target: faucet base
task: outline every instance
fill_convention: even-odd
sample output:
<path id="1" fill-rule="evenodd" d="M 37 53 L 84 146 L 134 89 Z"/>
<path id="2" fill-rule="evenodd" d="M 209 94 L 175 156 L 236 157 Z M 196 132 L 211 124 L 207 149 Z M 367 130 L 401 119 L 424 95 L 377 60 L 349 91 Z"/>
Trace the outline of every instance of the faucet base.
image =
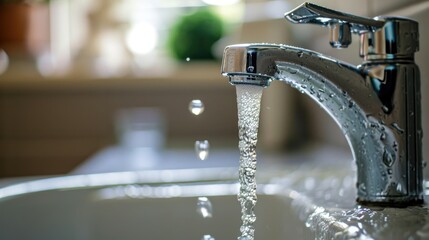
<path id="1" fill-rule="evenodd" d="M 402 198 L 400 201 L 392 199 L 393 200 L 387 201 L 370 201 L 357 198 L 356 201 L 360 204 L 367 206 L 388 207 L 393 207 L 404 208 L 410 206 L 420 206 L 425 204 L 424 199 L 409 199 L 408 201 L 404 201 Z"/>

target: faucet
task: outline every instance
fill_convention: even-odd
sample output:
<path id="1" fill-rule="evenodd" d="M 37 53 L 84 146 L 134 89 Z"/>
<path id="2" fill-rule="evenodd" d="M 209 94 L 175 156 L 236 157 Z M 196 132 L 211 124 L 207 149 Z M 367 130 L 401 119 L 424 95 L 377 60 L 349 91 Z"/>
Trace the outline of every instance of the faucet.
<path id="1" fill-rule="evenodd" d="M 227 46 L 224 51 L 221 71 L 223 75 L 229 77 L 229 82 L 234 85 L 245 84 L 268 87 L 273 80 L 283 81 L 315 100 L 335 121 L 339 125 L 349 144 L 357 167 L 357 202 L 363 204 L 389 206 L 409 206 L 423 203 L 423 183 L 422 170 L 424 166 L 422 159 L 422 136 L 420 94 L 420 78 L 418 66 L 414 63 L 414 54 L 419 49 L 418 30 L 418 23 L 408 18 L 383 16 L 372 18 L 361 17 L 328 9 L 311 3 L 304 3 L 284 15 L 289 22 L 301 24 L 307 23 L 324 26 L 330 28 L 330 45 L 335 48 L 346 48 L 351 42 L 351 33 L 360 35 L 360 55 L 364 60 L 361 65 L 355 66 L 313 51 L 286 45 L 264 44 L 240 44 Z"/>

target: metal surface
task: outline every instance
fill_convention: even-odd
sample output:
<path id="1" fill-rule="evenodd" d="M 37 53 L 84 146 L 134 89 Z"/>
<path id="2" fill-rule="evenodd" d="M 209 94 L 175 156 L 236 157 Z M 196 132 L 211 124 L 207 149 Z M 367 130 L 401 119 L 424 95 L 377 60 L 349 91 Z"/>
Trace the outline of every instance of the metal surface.
<path id="1" fill-rule="evenodd" d="M 377 17 L 374 19 L 379 19 L 387 22 L 381 30 L 373 32 L 365 32 L 360 35 L 360 56 L 366 60 L 387 59 L 414 59 L 414 53 L 419 50 L 419 42 L 418 23 L 410 19 L 397 17 Z"/>
<path id="2" fill-rule="evenodd" d="M 357 33 L 369 31 L 374 31 L 384 26 L 384 22 L 369 18 L 357 16 L 325 8 L 311 3 L 305 2 L 293 10 L 285 14 L 285 18 L 294 23 L 308 23 L 326 26 L 328 26 L 333 23 L 350 23 L 352 31 Z"/>
<path id="3" fill-rule="evenodd" d="M 285 18 L 294 23 L 302 24 L 304 23 L 325 26 L 330 28 L 330 43 L 333 48 L 346 48 L 351 42 L 351 33 L 355 33 L 360 35 L 360 54 L 365 60 L 370 59 L 412 58 L 414 53 L 419 50 L 418 29 L 418 23 L 410 19 L 401 17 L 386 17 L 380 16 L 372 19 L 353 15 L 332 10 L 310 3 L 303 3 L 298 7 L 291 11 L 285 14 Z"/>
<path id="4" fill-rule="evenodd" d="M 401 46 L 373 48 L 368 44 L 363 52 L 367 62 L 357 67 L 341 62 L 312 51 L 285 45 L 257 44 L 245 44 L 228 46 L 225 50 L 222 66 L 222 74 L 229 77 L 232 84 L 251 84 L 267 87 L 273 79 L 284 81 L 311 97 L 329 113 L 342 129 L 349 143 L 357 165 L 357 175 L 358 201 L 364 203 L 393 206 L 418 204 L 423 202 L 422 186 L 423 182 L 422 171 L 423 167 L 421 149 L 422 129 L 421 125 L 420 82 L 419 70 L 414 62 L 413 53 L 418 50 L 417 22 L 401 18 L 383 18 L 386 23 L 382 30 L 385 42 L 394 39 L 400 39 Z M 321 22 L 313 17 L 296 18 L 296 10 L 294 10 L 295 21 L 304 20 L 311 23 Z M 404 33 L 402 26 L 409 26 L 404 32 L 412 32 L 407 36 L 398 36 L 394 34 Z M 381 39 L 377 34 L 370 33 L 362 37 L 368 39 L 374 37 Z M 406 47 L 402 46 L 407 39 L 413 40 Z M 341 21 L 347 20 L 350 15 L 341 15 Z M 339 12 L 327 11 L 331 15 Z"/>

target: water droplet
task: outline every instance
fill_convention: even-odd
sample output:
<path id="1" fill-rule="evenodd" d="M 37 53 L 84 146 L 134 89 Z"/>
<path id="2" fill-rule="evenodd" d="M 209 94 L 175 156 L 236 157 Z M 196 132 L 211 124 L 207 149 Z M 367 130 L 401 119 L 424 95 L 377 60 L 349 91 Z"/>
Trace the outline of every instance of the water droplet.
<path id="1" fill-rule="evenodd" d="M 249 66 L 247 69 L 248 72 L 254 72 L 255 69 L 254 66 Z"/>
<path id="2" fill-rule="evenodd" d="M 187 57 L 186 60 L 188 63 L 190 61 L 190 57 Z"/>
<path id="3" fill-rule="evenodd" d="M 290 74 L 296 74 L 297 72 L 297 70 L 295 69 L 290 68 L 289 71 Z"/>
<path id="4" fill-rule="evenodd" d="M 212 204 L 210 200 L 206 197 L 200 197 L 198 198 L 197 207 L 197 212 L 204 218 L 211 218 L 212 216 Z"/>
<path id="5" fill-rule="evenodd" d="M 240 240 L 250 240 L 252 239 L 248 236 L 241 236 L 237 239 Z"/>
<path id="6" fill-rule="evenodd" d="M 387 171 L 387 172 L 390 176 L 393 172 L 393 170 L 389 168 Z"/>
<path id="7" fill-rule="evenodd" d="M 354 102 L 351 100 L 349 100 L 348 103 L 348 107 L 351 108 L 354 106 Z"/>
<path id="8" fill-rule="evenodd" d="M 4 50 L 0 49 L 0 74 L 4 73 L 7 69 L 9 65 L 9 58 L 7 54 Z"/>
<path id="9" fill-rule="evenodd" d="M 336 95 L 334 93 L 330 93 L 329 96 L 331 98 L 332 98 Z"/>
<path id="10" fill-rule="evenodd" d="M 361 193 L 365 195 L 367 194 L 366 189 L 366 187 L 364 183 L 360 183 L 359 185 L 358 183 L 358 191 Z"/>
<path id="11" fill-rule="evenodd" d="M 402 186 L 399 182 L 396 187 L 396 189 L 398 192 L 402 192 Z"/>
<path id="12" fill-rule="evenodd" d="M 390 153 L 385 149 L 383 153 L 383 162 L 386 166 L 391 167 L 393 164 L 395 160 L 392 155 L 391 153 Z"/>
<path id="13" fill-rule="evenodd" d="M 398 145 L 396 141 L 394 141 L 393 144 L 394 151 L 396 151 L 397 153 L 398 149 Z"/>
<path id="14" fill-rule="evenodd" d="M 204 235 L 202 239 L 203 240 L 215 240 L 215 238 L 210 235 Z"/>
<path id="15" fill-rule="evenodd" d="M 303 53 L 304 52 L 300 51 L 297 53 L 297 56 L 301 58 L 302 56 L 303 58 Z"/>
<path id="16" fill-rule="evenodd" d="M 390 111 L 388 107 L 386 106 L 382 106 L 382 109 L 384 113 L 388 114 Z"/>
<path id="17" fill-rule="evenodd" d="M 399 126 L 397 123 L 392 123 L 391 126 L 396 130 L 398 130 L 396 131 L 400 134 L 403 134 L 404 132 L 405 131 L 401 128 Z"/>
<path id="18" fill-rule="evenodd" d="M 382 141 L 386 139 L 386 137 L 385 133 L 382 133 L 380 136 L 380 140 L 382 140 Z"/>
<path id="19" fill-rule="evenodd" d="M 204 112 L 204 105 L 202 101 L 198 99 L 195 99 L 190 102 L 188 107 L 189 107 L 190 112 L 195 115 L 199 115 Z"/>
<path id="20" fill-rule="evenodd" d="M 322 103 L 323 101 L 324 103 L 324 100 L 321 93 L 319 91 L 317 94 L 318 101 Z"/>
<path id="21" fill-rule="evenodd" d="M 310 92 L 312 95 L 315 94 L 314 86 L 311 85 L 310 88 Z"/>
<path id="22" fill-rule="evenodd" d="M 207 159 L 209 154 L 209 150 L 210 146 L 209 147 L 209 142 L 208 140 L 205 140 L 201 141 L 196 141 L 195 144 L 195 151 L 197 155 L 200 160 L 205 160 Z"/>
<path id="23" fill-rule="evenodd" d="M 417 135 L 421 140 L 423 137 L 423 132 L 420 128 L 418 131 L 417 129 Z"/>

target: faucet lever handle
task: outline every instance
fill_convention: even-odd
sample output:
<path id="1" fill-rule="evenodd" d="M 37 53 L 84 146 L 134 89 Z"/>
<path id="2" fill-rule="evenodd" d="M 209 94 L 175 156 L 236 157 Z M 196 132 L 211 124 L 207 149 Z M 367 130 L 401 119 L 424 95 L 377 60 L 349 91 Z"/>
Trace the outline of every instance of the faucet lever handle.
<path id="1" fill-rule="evenodd" d="M 385 23 L 384 21 L 380 21 L 369 18 L 357 16 L 325 8 L 312 3 L 305 2 L 291 11 L 285 13 L 285 18 L 293 23 L 307 23 L 321 25 L 330 27 L 331 36 L 330 41 L 331 46 L 337 48 L 346 48 L 351 42 L 351 33 L 356 33 L 358 34 L 366 32 L 374 32 L 383 27 Z"/>

